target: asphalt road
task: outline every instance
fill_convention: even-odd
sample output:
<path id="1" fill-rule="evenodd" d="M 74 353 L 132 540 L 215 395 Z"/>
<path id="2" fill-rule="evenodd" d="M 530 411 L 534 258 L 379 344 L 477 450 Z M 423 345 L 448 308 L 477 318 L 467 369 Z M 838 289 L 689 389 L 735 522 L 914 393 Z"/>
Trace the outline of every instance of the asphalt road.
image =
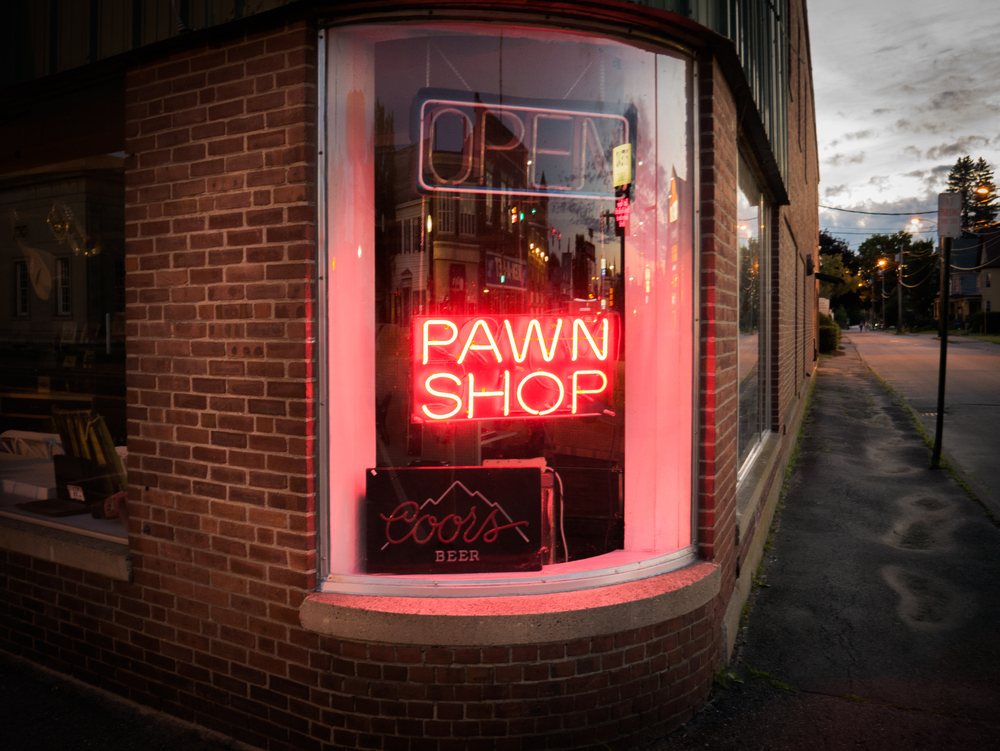
<path id="1" fill-rule="evenodd" d="M 950 336 L 948 346 L 943 446 L 944 455 L 960 472 L 982 501 L 1000 517 L 1000 350 L 1000 345 L 968 338 Z M 929 436 L 935 436 L 940 352 L 940 339 L 934 334 L 922 334 L 897 336 L 890 332 L 849 332 L 844 339 L 844 351 L 856 350 L 871 369 L 904 397 L 906 403 L 918 416 Z"/>

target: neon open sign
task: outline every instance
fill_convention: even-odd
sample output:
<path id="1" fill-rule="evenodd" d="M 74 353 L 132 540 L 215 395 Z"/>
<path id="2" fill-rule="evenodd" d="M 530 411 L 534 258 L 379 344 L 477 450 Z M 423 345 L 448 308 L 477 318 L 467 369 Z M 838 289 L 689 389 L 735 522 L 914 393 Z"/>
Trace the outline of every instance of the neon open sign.
<path id="1" fill-rule="evenodd" d="M 506 103 L 501 105 L 465 101 L 455 98 L 430 98 L 421 102 L 419 108 L 420 141 L 418 183 L 422 190 L 481 194 L 496 193 L 531 196 L 549 196 L 555 194 L 580 198 L 606 199 L 614 196 L 612 150 L 629 142 L 629 123 L 625 117 L 592 110 Z M 516 163 L 522 176 L 520 184 L 506 184 L 501 189 L 486 183 L 485 175 L 498 160 Z"/>
<path id="2" fill-rule="evenodd" d="M 418 316 L 413 318 L 413 417 L 418 423 L 497 419 L 525 419 L 595 415 L 610 411 L 617 357 L 619 329 L 617 314 L 579 316 L 520 316 L 500 317 L 478 316 Z"/>

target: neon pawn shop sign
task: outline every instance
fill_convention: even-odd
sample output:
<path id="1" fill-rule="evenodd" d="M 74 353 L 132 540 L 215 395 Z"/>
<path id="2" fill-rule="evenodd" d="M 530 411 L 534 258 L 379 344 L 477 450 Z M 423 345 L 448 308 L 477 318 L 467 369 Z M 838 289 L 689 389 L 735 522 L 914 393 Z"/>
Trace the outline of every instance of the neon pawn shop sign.
<path id="1" fill-rule="evenodd" d="M 580 316 L 416 316 L 413 320 L 413 420 L 424 423 L 458 421 L 592 416 L 610 412 L 617 361 L 619 329 L 617 313 Z"/>

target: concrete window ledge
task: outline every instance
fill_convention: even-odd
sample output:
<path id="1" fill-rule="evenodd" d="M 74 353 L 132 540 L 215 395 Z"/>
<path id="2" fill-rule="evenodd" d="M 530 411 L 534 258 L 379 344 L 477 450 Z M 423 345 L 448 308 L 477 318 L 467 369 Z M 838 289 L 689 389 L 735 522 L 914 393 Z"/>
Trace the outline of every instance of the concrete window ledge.
<path id="1" fill-rule="evenodd" d="M 761 505 L 765 504 L 764 491 L 765 487 L 775 471 L 775 466 L 781 458 L 781 439 L 777 433 L 771 432 L 765 435 L 763 443 L 755 460 L 747 475 L 740 483 L 737 490 L 737 534 L 740 541 L 745 539 L 747 523 L 752 516 L 755 509 L 751 504 Z"/>
<path id="2" fill-rule="evenodd" d="M 132 581 L 132 568 L 128 545 L 95 538 L 0 515 L 0 549 L 25 555 L 122 581 Z"/>
<path id="3" fill-rule="evenodd" d="M 720 592 L 721 576 L 718 564 L 698 562 L 677 571 L 629 583 L 555 594 L 459 598 L 395 597 L 317 593 L 310 595 L 299 609 L 303 628 L 324 635 L 356 641 L 413 645 L 491 646 L 570 641 L 647 627 L 685 615 L 710 602 Z"/>

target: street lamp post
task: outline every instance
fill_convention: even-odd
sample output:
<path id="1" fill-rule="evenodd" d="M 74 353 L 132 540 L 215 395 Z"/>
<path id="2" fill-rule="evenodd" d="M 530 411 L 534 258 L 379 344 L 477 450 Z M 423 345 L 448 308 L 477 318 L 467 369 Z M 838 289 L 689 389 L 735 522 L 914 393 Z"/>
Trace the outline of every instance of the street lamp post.
<path id="1" fill-rule="evenodd" d="M 886 263 L 886 259 L 880 259 L 878 262 L 880 278 L 880 293 L 882 300 L 882 328 L 885 329 L 886 322 L 885 307 L 885 300 L 886 298 L 884 286 L 884 267 Z"/>
<path id="2" fill-rule="evenodd" d="M 898 335 L 903 333 L 903 310 L 902 299 L 903 281 L 904 251 L 901 247 L 900 250 L 897 271 L 897 292 L 898 310 L 897 331 Z"/>

